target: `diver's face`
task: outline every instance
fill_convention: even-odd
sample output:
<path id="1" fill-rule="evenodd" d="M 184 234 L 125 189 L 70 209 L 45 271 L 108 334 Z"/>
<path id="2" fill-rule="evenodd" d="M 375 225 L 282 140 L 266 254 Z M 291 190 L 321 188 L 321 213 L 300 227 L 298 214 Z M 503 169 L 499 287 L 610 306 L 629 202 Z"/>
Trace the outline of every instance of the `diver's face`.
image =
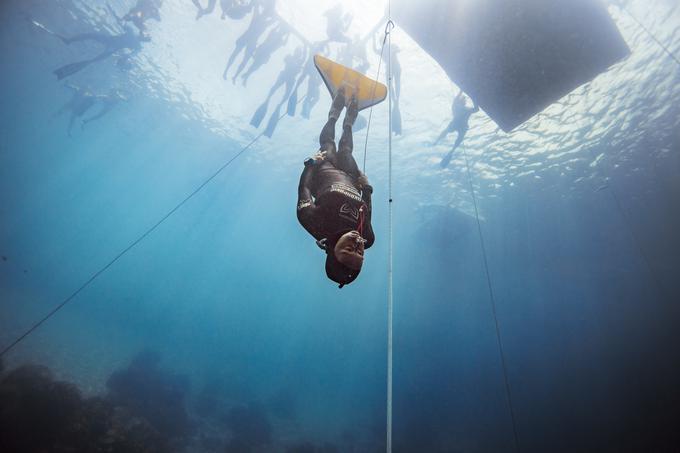
<path id="1" fill-rule="evenodd" d="M 367 241 L 361 237 L 357 231 L 351 231 L 342 235 L 337 242 L 334 249 L 334 253 L 337 260 L 344 265 L 353 270 L 358 270 L 362 267 L 364 259 L 364 243 Z"/>

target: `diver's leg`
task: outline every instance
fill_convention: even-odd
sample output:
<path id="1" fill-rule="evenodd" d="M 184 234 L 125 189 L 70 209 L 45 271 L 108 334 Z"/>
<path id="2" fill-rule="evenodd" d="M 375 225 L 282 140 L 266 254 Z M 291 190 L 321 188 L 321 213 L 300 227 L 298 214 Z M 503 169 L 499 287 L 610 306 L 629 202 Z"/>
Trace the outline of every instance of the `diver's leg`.
<path id="1" fill-rule="evenodd" d="M 243 58 L 236 71 L 232 78 L 232 82 L 236 84 L 236 79 L 240 73 L 244 70 L 246 66 L 251 59 L 257 47 L 257 43 L 252 41 L 247 43 L 245 49 L 244 53 Z"/>
<path id="2" fill-rule="evenodd" d="M 245 46 L 245 42 L 241 37 L 236 40 L 235 47 L 231 54 L 229 58 L 225 69 L 223 73 L 223 79 L 227 79 L 227 73 L 229 69 L 238 55 L 239 55 L 241 51 Z"/>
<path id="3" fill-rule="evenodd" d="M 52 117 L 55 118 L 61 115 L 67 110 L 73 107 L 73 99 L 67 102 L 58 110 L 53 113 Z"/>
<path id="4" fill-rule="evenodd" d="M 245 87 L 247 84 L 248 79 L 261 65 L 262 64 L 257 62 L 259 61 L 255 59 L 246 72 L 244 72 L 241 76 L 242 85 Z"/>
<path id="5" fill-rule="evenodd" d="M 400 97 L 401 85 L 401 69 L 400 65 L 397 64 L 395 69 L 393 66 L 393 77 L 394 83 L 395 97 L 395 101 L 398 103 Z"/>
<path id="6" fill-rule="evenodd" d="M 457 132 L 457 138 L 452 149 L 452 151 L 456 149 L 463 141 L 465 137 L 467 130 L 467 128 L 459 128 Z"/>
<path id="7" fill-rule="evenodd" d="M 335 128 L 337 120 L 337 117 L 333 117 L 329 115 L 328 119 L 321 132 L 319 138 L 320 150 L 330 152 L 335 152 Z"/>
<path id="8" fill-rule="evenodd" d="M 216 4 L 216 0 L 209 0 L 206 8 L 202 9 L 202 13 L 203 15 L 212 13 L 215 8 Z"/>
<path id="9" fill-rule="evenodd" d="M 333 161 L 335 160 L 335 126 L 337 121 L 344 106 L 344 91 L 340 89 L 334 98 L 328 115 L 328 119 L 321 132 L 319 139 L 320 149 L 328 152 L 332 154 L 328 158 Z"/>
<path id="10" fill-rule="evenodd" d="M 317 82 L 315 78 L 310 78 L 308 85 L 308 89 L 307 94 L 303 103 L 302 115 L 305 119 L 309 119 L 311 111 L 318 101 L 320 96 L 319 83 L 321 82 Z"/>
<path id="11" fill-rule="evenodd" d="M 98 42 L 106 46 L 110 43 L 111 35 L 100 33 L 92 32 L 90 33 L 84 33 L 76 35 L 72 37 L 61 37 L 65 44 L 70 44 L 74 42 L 85 41 L 93 41 Z"/>
<path id="12" fill-rule="evenodd" d="M 71 133 L 73 125 L 77 116 L 75 112 L 72 112 L 70 116 L 69 123 L 67 129 L 67 133 L 70 138 L 72 134 Z"/>
<path id="13" fill-rule="evenodd" d="M 285 81 L 282 75 L 280 74 L 274 84 L 270 89 L 267 97 L 267 101 L 269 101 L 274 94 L 278 89 L 279 87 L 285 83 Z M 286 97 L 288 96 L 284 96 L 284 100 Z M 286 87 L 286 91 L 288 90 Z"/>
<path id="14" fill-rule="evenodd" d="M 358 114 L 358 107 L 356 99 L 353 98 L 346 112 L 343 124 L 343 132 L 338 145 L 338 149 L 336 167 L 355 177 L 355 178 L 360 176 L 360 171 L 352 153 L 353 149 L 353 138 L 352 127 Z"/>
<path id="15" fill-rule="evenodd" d="M 433 145 L 437 145 L 441 140 L 445 138 L 447 134 L 451 133 L 453 130 L 453 121 L 451 121 L 447 126 L 441 133 L 438 138 L 434 141 Z"/>

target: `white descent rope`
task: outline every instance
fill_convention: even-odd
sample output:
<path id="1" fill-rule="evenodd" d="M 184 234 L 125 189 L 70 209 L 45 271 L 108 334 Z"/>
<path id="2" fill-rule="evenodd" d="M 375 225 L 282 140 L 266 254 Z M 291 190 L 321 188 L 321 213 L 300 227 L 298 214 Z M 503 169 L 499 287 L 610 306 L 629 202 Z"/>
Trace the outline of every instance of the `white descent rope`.
<path id="1" fill-rule="evenodd" d="M 392 453 L 392 375 L 393 361 L 392 357 L 393 341 L 393 218 L 392 177 L 392 91 L 391 50 L 391 31 L 388 35 L 388 135 L 388 211 L 389 215 L 388 256 L 388 326 L 387 353 L 387 430 L 386 449 L 387 453 Z M 388 18 L 390 24 L 391 22 L 391 13 L 389 3 L 388 4 Z"/>

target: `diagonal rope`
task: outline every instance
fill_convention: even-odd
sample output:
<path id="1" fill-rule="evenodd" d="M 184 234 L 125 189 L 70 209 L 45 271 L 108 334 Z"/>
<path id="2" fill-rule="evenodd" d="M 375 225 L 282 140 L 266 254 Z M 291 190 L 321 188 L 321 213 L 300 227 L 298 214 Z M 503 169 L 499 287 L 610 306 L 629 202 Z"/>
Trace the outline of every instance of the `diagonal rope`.
<path id="1" fill-rule="evenodd" d="M 2 357 L 54 315 L 72 300 L 115 263 L 128 252 L 141 242 L 192 198 L 197 194 L 233 162 L 239 157 L 264 135 L 266 131 L 264 131 L 259 134 L 237 153 L 233 156 L 186 197 L 176 205 L 159 220 L 119 253 L 105 265 L 97 271 L 77 289 L 56 306 L 0 352 L 0 358 Z M 280 121 L 288 112 L 284 112 L 279 118 Z M 306 95 L 298 101 L 298 104 L 305 99 Z"/>
<path id="2" fill-rule="evenodd" d="M 482 251 L 485 270 L 495 328 L 503 375 L 507 399 L 512 425 L 514 439 L 515 451 L 519 453 L 519 442 L 513 405 L 511 395 L 511 391 L 508 376 L 505 356 L 501 339 L 500 329 L 496 310 L 496 306 L 487 258 L 486 250 L 480 222 L 476 196 L 472 182 L 471 172 L 467 154 L 463 147 L 463 153 L 465 160 L 469 185 L 474 206 L 478 232 Z"/>

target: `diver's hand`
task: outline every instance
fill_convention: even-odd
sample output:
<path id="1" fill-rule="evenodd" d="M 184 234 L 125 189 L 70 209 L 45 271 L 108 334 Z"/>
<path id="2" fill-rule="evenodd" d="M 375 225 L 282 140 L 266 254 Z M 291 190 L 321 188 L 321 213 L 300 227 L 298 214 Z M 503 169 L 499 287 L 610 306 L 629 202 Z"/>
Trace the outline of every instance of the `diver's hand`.
<path id="1" fill-rule="evenodd" d="M 319 151 L 311 157 L 307 158 L 304 162 L 305 167 L 315 166 L 319 164 L 325 160 L 327 156 L 327 155 L 326 151 Z"/>

